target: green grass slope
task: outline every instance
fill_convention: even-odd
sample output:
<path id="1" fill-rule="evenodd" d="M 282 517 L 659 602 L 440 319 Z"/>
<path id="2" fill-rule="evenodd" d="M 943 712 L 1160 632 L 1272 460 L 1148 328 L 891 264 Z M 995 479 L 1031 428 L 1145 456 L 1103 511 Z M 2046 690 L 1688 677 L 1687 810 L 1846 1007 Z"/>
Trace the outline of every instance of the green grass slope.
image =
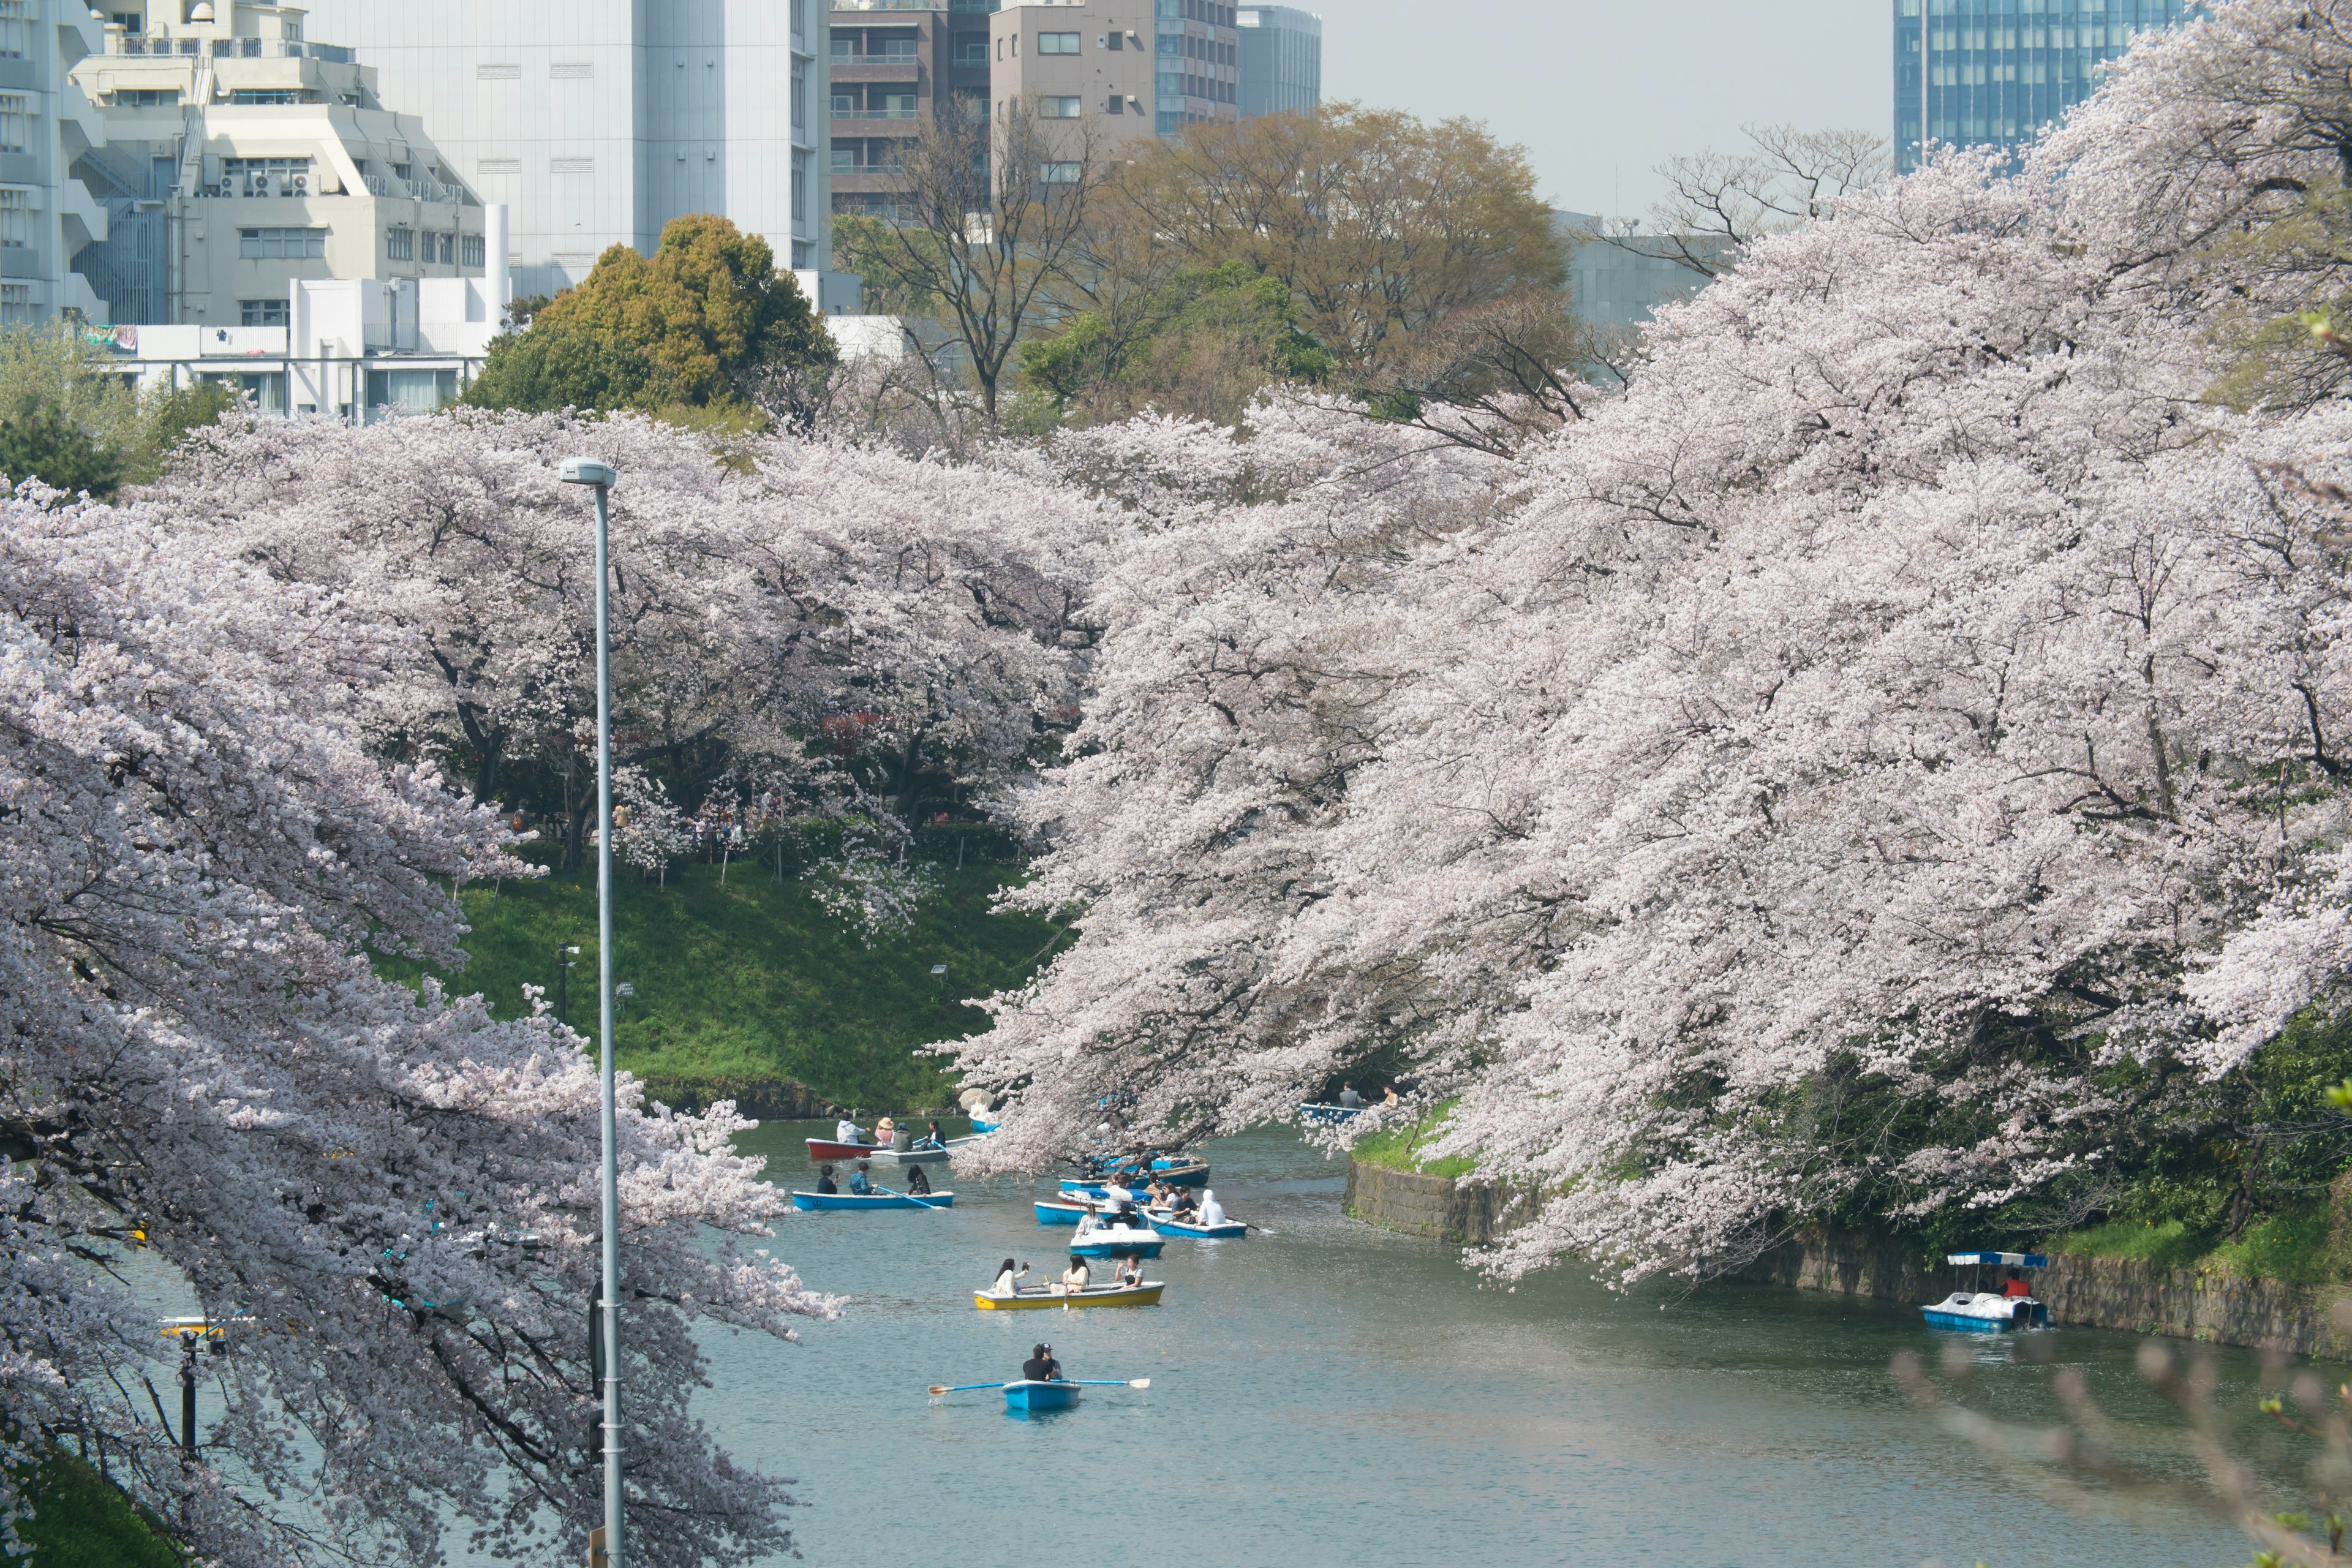
<path id="1" fill-rule="evenodd" d="M 183 1556 L 120 1491 L 90 1466 L 63 1450 L 53 1450 L 40 1470 L 32 1493 L 34 1517 L 25 1531 L 35 1568 L 178 1568 Z"/>
<path id="2" fill-rule="evenodd" d="M 959 1003 L 1025 979 L 1062 935 L 1038 917 L 991 913 L 992 895 L 1022 876 L 1021 863 L 982 835 L 966 834 L 961 871 L 954 830 L 928 829 L 915 854 L 937 866 L 940 891 L 920 908 L 910 931 L 866 943 L 818 904 L 797 876 L 777 879 L 775 866 L 739 860 L 726 869 L 700 863 L 671 868 L 666 886 L 615 868 L 615 980 L 635 986 L 615 1024 L 620 1063 L 670 1104 L 695 1105 L 733 1096 L 752 1114 L 787 1113 L 801 1085 L 829 1102 L 898 1114 L 952 1103 L 952 1080 L 937 1058 L 916 1055 L 918 1047 L 984 1028 L 987 1016 Z M 462 972 L 439 975 L 455 992 L 480 992 L 502 1017 L 524 1015 L 523 984 L 541 984 L 554 1003 L 558 946 L 574 942 L 583 949 L 570 978 L 567 1019 L 587 1033 L 595 1016 L 596 905 L 593 867 L 536 881 L 464 889 L 469 960 Z M 416 971 L 386 963 L 384 972 L 414 979 Z M 930 969 L 948 964 L 944 984 Z"/>

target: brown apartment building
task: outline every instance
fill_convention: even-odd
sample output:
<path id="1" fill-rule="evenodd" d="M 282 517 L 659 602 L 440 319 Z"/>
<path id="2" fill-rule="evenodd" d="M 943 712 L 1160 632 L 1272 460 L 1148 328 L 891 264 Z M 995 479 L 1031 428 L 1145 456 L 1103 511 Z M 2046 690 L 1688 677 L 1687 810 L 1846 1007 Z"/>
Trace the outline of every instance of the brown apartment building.
<path id="1" fill-rule="evenodd" d="M 939 112 L 977 113 L 1034 95 L 1043 114 L 1084 125 L 1102 151 L 1141 136 L 1174 134 L 1188 123 L 1238 119 L 1241 92 L 1237 7 L 1216 0 L 1019 0 L 991 12 L 991 1 L 868 0 L 832 9 L 828 44 L 832 107 L 830 173 L 834 212 L 894 216 L 900 148 Z"/>
<path id="2" fill-rule="evenodd" d="M 842 3 L 830 12 L 828 48 L 832 125 L 830 176 L 833 211 L 894 217 L 900 148 L 940 111 L 983 113 L 990 89 L 988 8 L 984 4 L 869 0 L 866 4 Z"/>

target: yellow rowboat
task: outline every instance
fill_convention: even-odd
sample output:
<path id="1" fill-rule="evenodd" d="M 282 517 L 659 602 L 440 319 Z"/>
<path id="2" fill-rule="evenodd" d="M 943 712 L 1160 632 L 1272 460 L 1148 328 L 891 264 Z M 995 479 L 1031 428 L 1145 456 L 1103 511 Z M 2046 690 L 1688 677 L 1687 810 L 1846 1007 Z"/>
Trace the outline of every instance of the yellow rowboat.
<path id="1" fill-rule="evenodd" d="M 1058 1310 L 1066 1305 L 1073 1309 L 1101 1307 L 1136 1307 L 1160 1304 L 1165 1282 L 1147 1281 L 1134 1288 L 1111 1285 L 1085 1288 L 1066 1295 L 1057 1285 L 1024 1289 L 1013 1296 L 997 1296 L 986 1291 L 974 1292 L 974 1306 L 981 1310 Z"/>

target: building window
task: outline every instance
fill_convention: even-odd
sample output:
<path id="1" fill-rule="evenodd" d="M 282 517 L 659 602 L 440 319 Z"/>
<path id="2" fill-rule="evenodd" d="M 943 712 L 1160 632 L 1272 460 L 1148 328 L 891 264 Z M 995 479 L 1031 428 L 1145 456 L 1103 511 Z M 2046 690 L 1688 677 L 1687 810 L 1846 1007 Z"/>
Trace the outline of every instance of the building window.
<path id="1" fill-rule="evenodd" d="M 0 58 L 21 58 L 27 57 L 31 37 L 32 20 L 31 0 L 0 0 Z"/>
<path id="2" fill-rule="evenodd" d="M 33 110 L 32 100 L 26 93 L 0 93 L 0 153 L 26 153 L 30 145 L 30 125 Z"/>
<path id="3" fill-rule="evenodd" d="M 1048 162 L 1040 165 L 1040 180 L 1046 184 L 1076 184 L 1079 181 L 1081 165 L 1076 162 Z"/>
<path id="4" fill-rule="evenodd" d="M 1037 51 L 1040 55 L 1076 55 L 1080 53 L 1079 34 L 1076 32 L 1043 32 L 1038 36 Z"/>
<path id="5" fill-rule="evenodd" d="M 1107 100 L 1104 108 L 1104 113 L 1114 115 L 1124 114 L 1124 97 L 1115 93 Z"/>
<path id="6" fill-rule="evenodd" d="M 31 247 L 33 235 L 32 192 L 27 187 L 0 187 L 0 248 L 22 248 Z"/>
<path id="7" fill-rule="evenodd" d="M 289 300 L 285 298 L 239 300 L 240 324 L 247 327 L 286 327 L 289 323 Z"/>
<path id="8" fill-rule="evenodd" d="M 117 89 L 111 97 L 116 107 L 176 107 L 181 100 L 178 89 Z"/>
<path id="9" fill-rule="evenodd" d="M 367 399 L 371 422 L 378 416 L 372 411 L 389 408 L 415 413 L 430 412 L 454 400 L 457 392 L 455 370 L 423 369 L 419 370 L 370 370 L 367 374 Z"/>
<path id="10" fill-rule="evenodd" d="M 791 186 L 790 195 L 792 225 L 796 234 L 806 235 L 808 223 L 807 188 L 808 184 L 808 153 L 795 149 L 791 155 Z"/>
<path id="11" fill-rule="evenodd" d="M 1045 96 L 1039 99 L 1039 114 L 1041 118 L 1055 119 L 1076 119 L 1082 116 L 1082 100 L 1076 96 Z"/>
<path id="12" fill-rule="evenodd" d="M 327 230 L 322 228 L 268 227 L 248 227 L 239 229 L 240 257 L 244 258 L 322 258 Z"/>
<path id="13" fill-rule="evenodd" d="M 37 318 L 38 313 L 32 300 L 32 287 L 28 282 L 0 283 L 0 324 L 14 325 L 31 325 Z"/>
<path id="14" fill-rule="evenodd" d="M 1113 29 L 1103 41 L 1110 51 L 1118 52 L 1123 50 L 1123 33 Z"/>
<path id="15" fill-rule="evenodd" d="M 453 232 L 445 232 L 438 236 L 437 253 L 438 262 L 443 265 L 456 265 L 457 236 Z"/>
<path id="16" fill-rule="evenodd" d="M 796 131 L 804 130 L 806 125 L 806 80 L 803 74 L 795 70 L 791 82 L 791 125 Z"/>
<path id="17" fill-rule="evenodd" d="M 462 238 L 460 266 L 471 268 L 483 268 L 486 264 L 486 240 L 484 236 L 477 234 L 467 234 Z"/>
<path id="18" fill-rule="evenodd" d="M 230 91 L 229 101 L 236 105 L 299 105 L 308 101 L 317 101 L 315 95 L 308 96 L 302 89 L 240 89 Z M 177 90 L 170 92 L 170 102 L 178 102 Z M 118 94 L 118 102 L 122 95 Z"/>
<path id="19" fill-rule="evenodd" d="M 387 258 L 392 260 L 402 261 L 414 259 L 415 251 L 415 231 L 405 226 L 394 226 L 387 229 L 385 238 Z"/>

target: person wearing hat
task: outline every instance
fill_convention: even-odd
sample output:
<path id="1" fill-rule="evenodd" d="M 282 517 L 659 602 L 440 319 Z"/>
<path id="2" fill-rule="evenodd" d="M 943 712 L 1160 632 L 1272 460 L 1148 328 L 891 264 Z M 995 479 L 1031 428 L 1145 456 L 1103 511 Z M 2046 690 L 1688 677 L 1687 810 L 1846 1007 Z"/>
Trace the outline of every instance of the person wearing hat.
<path id="1" fill-rule="evenodd" d="M 1053 1356 L 1050 1345 L 1042 1342 L 1034 1346 L 1032 1357 L 1024 1363 L 1022 1370 L 1024 1380 L 1041 1382 L 1058 1381 L 1062 1376 L 1061 1363 Z"/>

